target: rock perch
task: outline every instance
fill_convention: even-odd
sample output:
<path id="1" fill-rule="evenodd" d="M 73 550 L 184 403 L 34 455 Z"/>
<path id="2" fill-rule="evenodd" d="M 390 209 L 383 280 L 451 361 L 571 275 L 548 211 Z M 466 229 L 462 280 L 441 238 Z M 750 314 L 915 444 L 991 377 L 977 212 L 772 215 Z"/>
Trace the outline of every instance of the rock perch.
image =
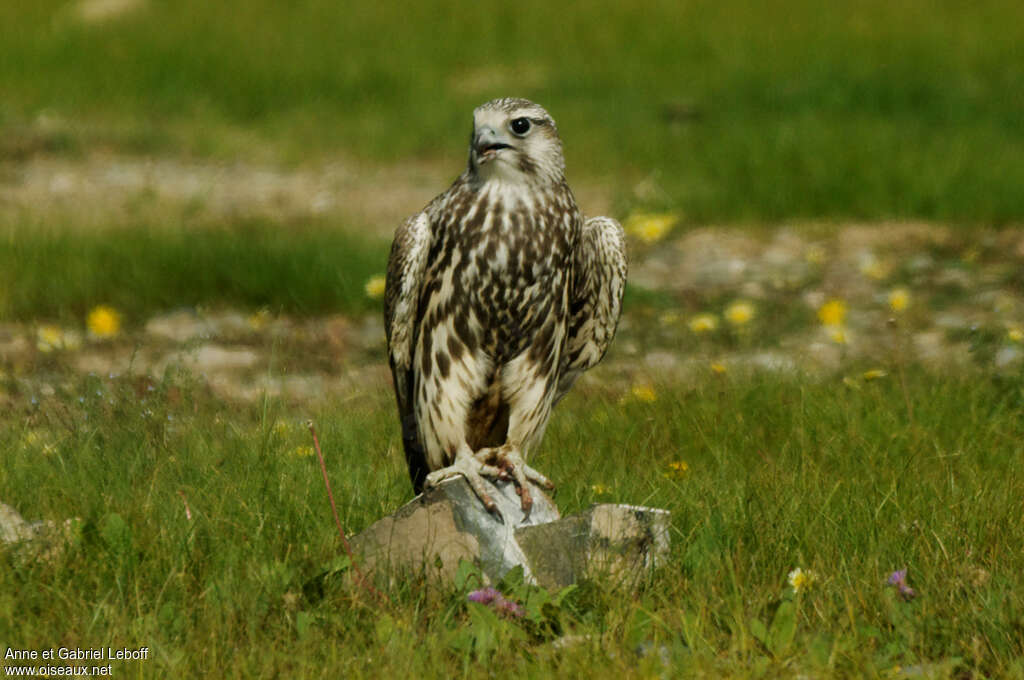
<path id="1" fill-rule="evenodd" d="M 669 549 L 668 511 L 620 504 L 596 504 L 582 513 L 564 518 L 539 487 L 531 485 L 534 503 L 529 515 L 523 513 L 512 483 L 495 484 L 492 495 L 506 523 L 485 510 L 465 480 L 457 477 L 431 489 L 351 539 L 351 545 L 364 569 L 374 573 L 421 572 L 451 581 L 462 559 L 475 562 L 492 582 L 496 582 L 509 570 L 521 564 L 526 580 L 554 590 L 574 583 L 583 578 L 607 578 L 629 583 L 665 560 Z"/>

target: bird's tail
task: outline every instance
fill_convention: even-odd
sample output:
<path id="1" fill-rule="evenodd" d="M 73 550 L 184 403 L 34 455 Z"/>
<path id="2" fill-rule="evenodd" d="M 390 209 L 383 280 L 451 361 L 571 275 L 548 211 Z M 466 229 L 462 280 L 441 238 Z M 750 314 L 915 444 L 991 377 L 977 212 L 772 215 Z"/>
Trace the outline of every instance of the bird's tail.
<path id="1" fill-rule="evenodd" d="M 426 453 L 420 439 L 414 415 L 410 411 L 402 419 L 402 437 L 405 456 L 413 488 L 415 494 L 422 493 L 426 477 L 429 471 L 426 458 Z"/>

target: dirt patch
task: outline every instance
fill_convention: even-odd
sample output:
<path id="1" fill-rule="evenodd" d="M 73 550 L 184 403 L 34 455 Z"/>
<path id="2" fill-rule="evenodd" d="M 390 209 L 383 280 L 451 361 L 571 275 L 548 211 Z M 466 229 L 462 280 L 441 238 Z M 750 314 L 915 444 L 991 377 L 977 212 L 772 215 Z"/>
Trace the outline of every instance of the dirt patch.
<path id="1" fill-rule="evenodd" d="M 754 232 L 723 228 L 700 229 L 651 245 L 635 244 L 630 282 L 639 296 L 627 302 L 617 337 L 604 364 L 581 381 L 582 389 L 629 396 L 636 385 L 692 380 L 700 374 L 763 371 L 829 375 L 837 371 L 891 376 L 908 363 L 940 370 L 1018 371 L 1024 364 L 1024 293 L 1018 276 L 1024 261 L 1024 232 L 1007 230 L 965 240 L 942 228 L 918 223 L 839 227 L 828 237 L 813 229 L 784 228 Z M 297 402 L 311 402 L 329 395 L 363 394 L 389 389 L 381 315 L 302 319 L 232 310 L 205 312 L 187 309 L 157 315 L 113 340 L 95 341 L 82 329 L 16 324 L 0 325 L 0 374 L 6 371 L 21 396 L 44 395 L 70 371 L 104 376 L 131 373 L 158 375 L 179 365 L 207 382 L 213 392 L 229 400 L 254 401 L 266 393 Z M 740 316 L 729 310 L 740 300 L 748 311 Z"/>
<path id="2" fill-rule="evenodd" d="M 129 226 L 140 221 L 180 223 L 182 218 L 208 221 L 229 218 L 264 217 L 277 220 L 308 219 L 368 230 L 382 237 L 389 237 L 402 220 L 418 211 L 449 185 L 462 168 L 420 161 L 391 166 L 371 166 L 340 160 L 314 167 L 289 168 L 251 163 L 211 163 L 168 158 L 145 158 L 94 153 L 78 160 L 41 154 L 0 163 L 0 219 L 92 228 Z M 582 206 L 594 214 L 608 210 L 605 192 L 594 186 L 580 185 L 577 192 Z"/>

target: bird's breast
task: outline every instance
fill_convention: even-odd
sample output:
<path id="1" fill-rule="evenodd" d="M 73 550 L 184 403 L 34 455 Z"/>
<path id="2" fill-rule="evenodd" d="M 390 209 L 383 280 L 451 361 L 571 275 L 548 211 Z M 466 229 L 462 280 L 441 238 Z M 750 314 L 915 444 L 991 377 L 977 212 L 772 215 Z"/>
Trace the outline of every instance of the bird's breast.
<path id="1" fill-rule="evenodd" d="M 550 315 L 566 315 L 566 293 L 571 265 L 570 232 L 573 216 L 535 199 L 524 200 L 516 196 L 482 196 L 450 232 L 453 289 L 460 292 L 452 298 L 453 312 L 475 319 L 481 343 L 490 355 L 500 358 L 514 356 L 528 347 Z"/>

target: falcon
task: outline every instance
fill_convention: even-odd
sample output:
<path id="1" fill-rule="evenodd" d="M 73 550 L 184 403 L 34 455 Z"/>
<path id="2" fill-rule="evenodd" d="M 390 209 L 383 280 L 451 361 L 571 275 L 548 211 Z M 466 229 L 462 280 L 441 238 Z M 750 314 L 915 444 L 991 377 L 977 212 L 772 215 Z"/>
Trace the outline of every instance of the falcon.
<path id="1" fill-rule="evenodd" d="M 553 483 L 525 463 L 528 454 L 540 441 L 552 409 L 582 373 L 600 361 L 613 338 L 619 317 L 626 272 L 624 233 L 618 222 L 608 217 L 583 218 L 565 178 L 562 146 L 554 120 L 542 107 L 525 99 L 507 98 L 490 101 L 474 110 L 468 166 L 449 188 L 397 229 L 389 258 L 385 294 L 385 323 L 389 360 L 401 424 L 404 452 L 415 493 L 462 474 L 489 512 L 497 511 L 485 479 L 513 481 L 525 514 L 533 504 L 527 481 L 552 490 Z"/>

